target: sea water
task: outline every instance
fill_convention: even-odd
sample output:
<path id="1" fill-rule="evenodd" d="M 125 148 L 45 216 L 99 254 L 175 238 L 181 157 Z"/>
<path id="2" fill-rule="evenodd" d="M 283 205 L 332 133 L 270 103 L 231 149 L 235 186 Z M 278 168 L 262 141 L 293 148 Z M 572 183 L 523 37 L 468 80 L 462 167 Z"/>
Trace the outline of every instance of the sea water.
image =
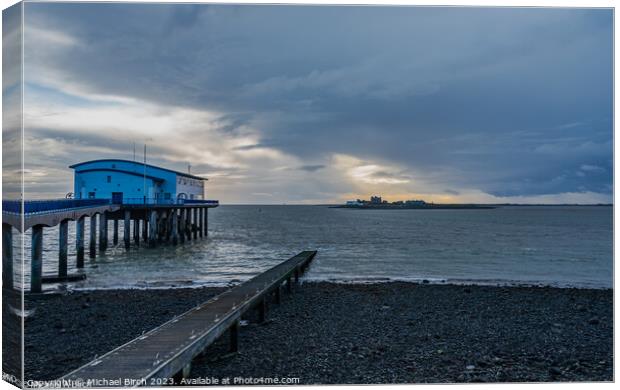
<path id="1" fill-rule="evenodd" d="M 613 284 L 613 208 L 605 206 L 532 206 L 502 207 L 486 210 L 365 210 L 330 208 L 325 206 L 222 206 L 209 210 L 209 236 L 175 246 L 163 244 L 153 249 L 145 247 L 143 241 L 138 249 L 132 241 L 131 251 L 125 251 L 122 239 L 123 222 L 119 220 L 119 245 L 112 245 L 112 221 L 108 239 L 110 246 L 105 254 L 93 260 L 88 258 L 89 222 L 86 223 L 86 251 L 85 266 L 86 280 L 66 285 L 46 285 L 47 289 L 70 288 L 161 288 L 208 285 L 221 286 L 246 280 L 303 250 L 319 250 L 304 280 L 348 282 L 375 282 L 398 280 L 441 283 L 516 284 L 610 288 Z M 56 274 L 58 254 L 58 227 L 44 229 L 44 274 Z M 69 273 L 75 273 L 75 226 L 71 221 L 69 240 Z M 25 238 L 26 262 L 22 271 L 27 284 L 29 277 L 29 234 Z M 22 276 L 21 265 L 16 264 L 16 279 Z"/>

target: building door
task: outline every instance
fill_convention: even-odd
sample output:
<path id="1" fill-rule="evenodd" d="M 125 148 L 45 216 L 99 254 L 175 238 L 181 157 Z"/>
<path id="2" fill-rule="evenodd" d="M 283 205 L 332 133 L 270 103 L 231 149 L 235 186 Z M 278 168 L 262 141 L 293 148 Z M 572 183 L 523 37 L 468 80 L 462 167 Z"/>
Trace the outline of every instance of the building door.
<path id="1" fill-rule="evenodd" d="M 123 202 L 123 192 L 112 192 L 112 203 L 115 204 L 122 204 Z"/>

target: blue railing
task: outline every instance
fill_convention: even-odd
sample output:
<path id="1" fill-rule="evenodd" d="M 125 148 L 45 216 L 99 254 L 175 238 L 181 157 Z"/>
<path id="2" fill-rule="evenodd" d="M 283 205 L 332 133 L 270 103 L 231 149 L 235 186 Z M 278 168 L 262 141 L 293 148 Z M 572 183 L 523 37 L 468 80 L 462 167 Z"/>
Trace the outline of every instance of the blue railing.
<path id="1" fill-rule="evenodd" d="M 90 207 L 106 205 L 110 204 L 110 200 L 104 199 L 51 199 L 49 200 L 28 200 L 23 203 L 24 209 L 24 214 L 29 214 L 44 213 L 68 209 Z M 17 214 L 22 214 L 22 202 L 18 200 L 2 200 L 2 211 Z"/>
<path id="2" fill-rule="evenodd" d="M 193 204 L 212 205 L 216 206 L 219 205 L 219 201 L 217 200 L 208 200 L 190 199 L 185 199 L 184 202 L 186 204 Z"/>
<path id="3" fill-rule="evenodd" d="M 175 205 L 194 204 L 211 205 L 215 206 L 219 205 L 219 201 L 215 200 L 186 199 L 174 199 L 152 198 L 122 198 L 122 205 Z M 116 203 L 113 200 L 112 203 Z"/>
<path id="4" fill-rule="evenodd" d="M 115 204 L 115 202 L 109 199 L 52 199 L 48 200 L 29 200 L 24 202 L 24 214 L 37 214 L 77 208 L 91 207 Z M 135 198 L 125 198 L 121 201 L 123 205 L 139 205 L 143 204 L 150 205 L 178 205 L 189 204 L 219 206 L 219 201 L 215 200 L 183 199 Z M 18 200 L 2 200 L 2 212 L 17 214 L 22 214 L 22 202 Z"/>

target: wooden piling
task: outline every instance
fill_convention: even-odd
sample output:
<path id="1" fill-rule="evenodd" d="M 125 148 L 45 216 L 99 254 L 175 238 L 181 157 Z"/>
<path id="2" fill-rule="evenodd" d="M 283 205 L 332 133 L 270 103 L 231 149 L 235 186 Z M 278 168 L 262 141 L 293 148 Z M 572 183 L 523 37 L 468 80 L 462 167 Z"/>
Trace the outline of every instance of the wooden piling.
<path id="1" fill-rule="evenodd" d="M 134 218 L 133 223 L 133 227 L 134 243 L 138 246 L 139 246 L 140 238 L 140 219 L 138 218 Z"/>
<path id="2" fill-rule="evenodd" d="M 142 232 L 143 240 L 144 242 L 148 242 L 148 230 L 149 232 L 148 223 L 148 219 L 149 217 L 148 212 L 148 208 L 144 213 L 144 218 L 142 222 Z"/>
<path id="3" fill-rule="evenodd" d="M 193 221 L 192 228 L 193 238 L 196 239 L 198 238 L 198 208 L 194 208 L 193 211 Z"/>
<path id="4" fill-rule="evenodd" d="M 203 238 L 203 230 L 204 212 L 204 208 L 200 207 L 202 208 L 199 208 L 198 213 L 197 225 L 199 237 Z"/>
<path id="5" fill-rule="evenodd" d="M 91 258 L 95 258 L 96 256 L 96 242 L 97 220 L 97 214 L 95 214 L 90 217 L 90 231 L 89 252 L 89 257 Z"/>
<path id="6" fill-rule="evenodd" d="M 107 232 L 108 228 L 107 220 L 107 216 L 106 212 L 102 212 L 99 217 L 99 249 L 100 253 L 104 253 L 106 251 L 108 242 L 108 236 Z"/>
<path id="7" fill-rule="evenodd" d="M 275 297 L 275 303 L 280 304 L 281 302 L 281 286 L 279 283 L 278 285 L 275 289 L 274 293 Z"/>
<path id="8" fill-rule="evenodd" d="M 126 250 L 130 250 L 130 235 L 131 223 L 130 214 L 131 214 L 130 210 L 125 210 L 124 215 L 124 245 Z"/>
<path id="9" fill-rule="evenodd" d="M 237 352 L 238 350 L 238 341 L 239 329 L 240 325 L 238 320 L 233 323 L 229 330 L 230 334 L 230 352 Z"/>
<path id="10" fill-rule="evenodd" d="M 295 269 L 294 275 L 295 279 L 295 283 L 298 283 L 299 281 L 299 275 L 300 273 L 298 269 Z"/>
<path id="11" fill-rule="evenodd" d="M 31 272 L 30 291 L 33 293 L 38 293 L 42 292 L 42 265 L 43 229 L 43 225 L 36 225 L 32 227 L 31 246 Z"/>
<path id="12" fill-rule="evenodd" d="M 173 221 L 172 223 L 173 215 L 173 214 L 177 214 L 175 209 L 171 209 L 168 213 L 167 225 L 166 232 L 166 239 L 167 243 L 172 241 Z"/>
<path id="13" fill-rule="evenodd" d="M 77 219 L 76 226 L 76 268 L 84 268 L 84 237 L 85 219 L 85 215 Z"/>
<path id="14" fill-rule="evenodd" d="M 204 211 L 204 220 L 203 224 L 204 234 L 205 237 L 208 236 L 208 208 L 205 208 Z"/>
<path id="15" fill-rule="evenodd" d="M 166 225 L 167 215 L 166 211 L 161 211 L 158 215 L 158 242 L 163 242 L 165 238 L 166 232 Z"/>
<path id="16" fill-rule="evenodd" d="M 191 223 L 192 225 L 192 210 L 193 209 L 190 208 L 186 209 L 186 221 L 185 232 L 187 236 L 187 240 L 190 241 L 192 240 Z"/>
<path id="17" fill-rule="evenodd" d="M 178 215 L 177 211 L 174 208 L 172 211 L 171 220 L 172 226 L 171 225 L 172 244 L 177 246 L 178 242 Z"/>
<path id="18" fill-rule="evenodd" d="M 150 213 L 149 224 L 149 236 L 148 238 L 149 246 L 154 247 L 156 246 L 157 234 L 157 211 L 153 209 Z"/>
<path id="19" fill-rule="evenodd" d="M 3 242 L 2 240 L 3 248 L 3 255 L 2 278 L 3 288 L 12 289 L 14 288 L 13 279 L 13 242 L 12 225 L 2 223 L 2 228 Z"/>
<path id="20" fill-rule="evenodd" d="M 118 218 L 114 218 L 113 227 L 113 245 L 118 245 Z"/>
<path id="21" fill-rule="evenodd" d="M 287 279 L 286 285 L 287 287 L 287 292 L 290 293 L 292 292 L 291 278 L 290 275 Z"/>
<path id="22" fill-rule="evenodd" d="M 62 220 L 59 225 L 59 254 L 58 273 L 58 277 L 62 278 L 67 276 L 68 240 L 68 220 Z"/>
<path id="23" fill-rule="evenodd" d="M 186 223 L 185 219 L 186 215 L 186 210 L 182 207 L 179 211 L 180 215 L 179 216 L 179 227 L 178 225 L 179 230 L 178 233 L 179 237 L 179 241 L 181 244 L 185 242 L 185 229 Z"/>
<path id="24" fill-rule="evenodd" d="M 267 310 L 266 301 L 264 298 L 260 300 L 258 304 L 258 314 L 259 320 L 258 318 L 259 323 L 261 323 L 265 322 L 266 318 L 266 312 Z"/>

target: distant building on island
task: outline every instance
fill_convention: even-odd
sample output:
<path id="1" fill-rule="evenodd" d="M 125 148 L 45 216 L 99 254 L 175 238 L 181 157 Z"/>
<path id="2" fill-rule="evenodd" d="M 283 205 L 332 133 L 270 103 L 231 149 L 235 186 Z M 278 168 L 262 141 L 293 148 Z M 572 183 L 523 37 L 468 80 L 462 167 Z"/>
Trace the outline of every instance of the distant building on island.
<path id="1" fill-rule="evenodd" d="M 371 196 L 370 201 L 371 204 L 380 204 L 382 203 L 382 199 L 381 196 Z"/>
<path id="2" fill-rule="evenodd" d="M 347 207 L 380 207 L 378 206 L 397 208 L 413 208 L 411 207 L 419 208 L 424 207 L 430 204 L 422 200 L 413 200 L 388 202 L 387 200 L 383 200 L 381 196 L 371 196 L 370 200 L 362 200 L 360 199 L 347 201 L 346 204 Z"/>
<path id="3" fill-rule="evenodd" d="M 204 199 L 206 178 L 165 168 L 128 160 L 114 159 L 103 159 L 79 163 L 70 166 L 74 171 L 74 198 L 79 199 L 110 199 L 115 203 L 122 203 L 134 199 L 139 202 L 145 199 L 154 201 L 158 203 L 162 201 L 182 199 Z"/>

